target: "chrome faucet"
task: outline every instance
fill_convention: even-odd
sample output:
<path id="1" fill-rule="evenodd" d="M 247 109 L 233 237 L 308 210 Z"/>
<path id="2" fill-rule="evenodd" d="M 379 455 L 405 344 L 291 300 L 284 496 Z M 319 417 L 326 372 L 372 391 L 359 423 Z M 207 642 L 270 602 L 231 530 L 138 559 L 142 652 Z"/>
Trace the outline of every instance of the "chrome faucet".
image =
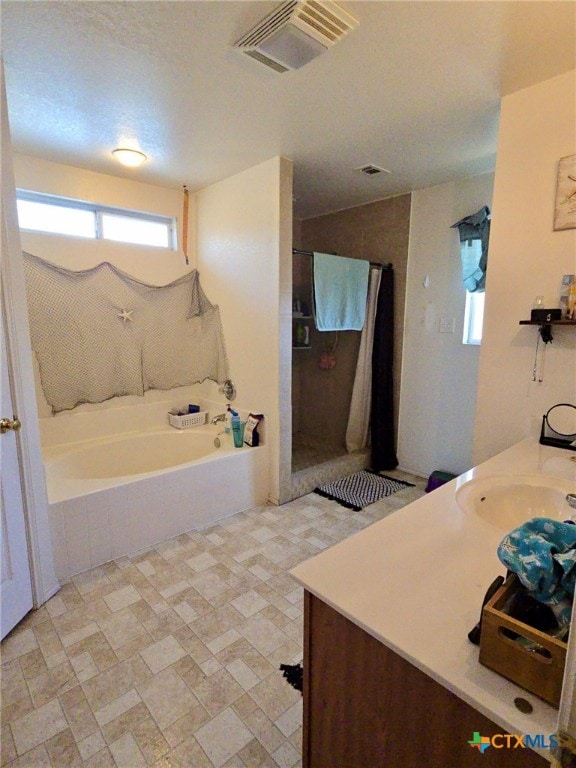
<path id="1" fill-rule="evenodd" d="M 218 423 L 218 422 L 222 422 L 226 420 L 227 414 L 228 413 L 223 413 L 213 417 L 211 420 L 211 424 L 214 425 Z"/>
<path id="2" fill-rule="evenodd" d="M 576 509 L 576 493 L 570 493 L 566 495 L 566 500 L 570 507 Z"/>

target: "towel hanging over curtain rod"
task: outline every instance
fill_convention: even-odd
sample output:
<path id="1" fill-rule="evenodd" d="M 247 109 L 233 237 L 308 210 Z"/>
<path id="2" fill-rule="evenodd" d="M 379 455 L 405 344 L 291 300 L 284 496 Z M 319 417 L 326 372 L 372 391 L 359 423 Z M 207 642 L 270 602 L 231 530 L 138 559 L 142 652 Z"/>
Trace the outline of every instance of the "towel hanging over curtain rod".
<path id="1" fill-rule="evenodd" d="M 301 249 L 293 248 L 292 251 L 293 255 L 298 255 L 312 257 L 314 256 L 314 252 L 302 250 Z M 384 269 L 393 269 L 392 263 L 383 264 L 383 263 L 369 262 L 371 267 L 374 267 Z M 337 254 L 331 254 L 334 255 L 339 255 Z"/>

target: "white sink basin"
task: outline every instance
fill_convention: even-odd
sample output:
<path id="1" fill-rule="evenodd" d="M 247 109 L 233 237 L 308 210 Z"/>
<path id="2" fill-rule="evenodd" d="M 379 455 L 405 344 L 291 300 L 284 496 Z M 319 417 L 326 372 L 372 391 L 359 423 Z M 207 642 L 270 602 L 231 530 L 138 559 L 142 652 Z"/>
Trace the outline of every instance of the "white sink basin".
<path id="1" fill-rule="evenodd" d="M 546 517 L 562 521 L 576 518 L 576 510 L 570 507 L 566 500 L 567 493 L 576 493 L 576 486 L 574 482 L 560 478 L 548 476 L 492 476 L 472 479 L 459 487 L 456 492 L 456 500 L 462 511 L 475 513 L 488 522 L 507 533 L 533 517 Z"/>

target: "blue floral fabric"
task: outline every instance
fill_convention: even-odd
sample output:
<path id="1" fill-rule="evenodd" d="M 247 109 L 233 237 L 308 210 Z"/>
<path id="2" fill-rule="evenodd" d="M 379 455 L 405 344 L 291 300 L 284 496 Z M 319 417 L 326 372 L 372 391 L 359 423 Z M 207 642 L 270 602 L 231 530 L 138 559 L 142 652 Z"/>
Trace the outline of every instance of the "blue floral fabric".
<path id="1" fill-rule="evenodd" d="M 505 537 L 498 547 L 498 556 L 503 565 L 516 574 L 521 582 L 530 592 L 535 599 L 551 607 L 560 626 L 565 626 L 570 622 L 572 602 L 575 588 L 576 574 L 576 525 L 561 522 L 546 518 L 534 518 L 514 530 Z"/>

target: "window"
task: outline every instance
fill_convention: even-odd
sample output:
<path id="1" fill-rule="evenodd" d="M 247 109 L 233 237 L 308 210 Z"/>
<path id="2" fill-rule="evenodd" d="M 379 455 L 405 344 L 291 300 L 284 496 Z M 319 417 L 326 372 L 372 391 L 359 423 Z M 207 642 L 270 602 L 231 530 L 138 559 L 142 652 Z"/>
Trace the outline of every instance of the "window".
<path id="1" fill-rule="evenodd" d="M 94 214 L 87 210 L 77 209 L 30 200 L 18 199 L 17 203 L 19 224 L 21 229 L 34 230 L 91 238 L 95 237 Z"/>
<path id="2" fill-rule="evenodd" d="M 168 248 L 170 243 L 170 233 L 165 222 L 143 219 L 124 214 L 103 213 L 101 214 L 102 238 L 128 243 L 150 245 Z"/>
<path id="3" fill-rule="evenodd" d="M 124 209 L 105 206 L 39 193 L 17 190 L 17 206 L 20 229 L 31 231 L 43 232 L 95 239 L 104 239 L 133 244 L 175 249 L 176 245 L 175 226 L 174 218 Z"/>
<path id="4" fill-rule="evenodd" d="M 466 344 L 480 345 L 482 336 L 482 332 L 485 300 L 485 293 L 476 291 L 472 293 L 467 290 L 466 297 L 464 324 L 463 343 Z"/>

